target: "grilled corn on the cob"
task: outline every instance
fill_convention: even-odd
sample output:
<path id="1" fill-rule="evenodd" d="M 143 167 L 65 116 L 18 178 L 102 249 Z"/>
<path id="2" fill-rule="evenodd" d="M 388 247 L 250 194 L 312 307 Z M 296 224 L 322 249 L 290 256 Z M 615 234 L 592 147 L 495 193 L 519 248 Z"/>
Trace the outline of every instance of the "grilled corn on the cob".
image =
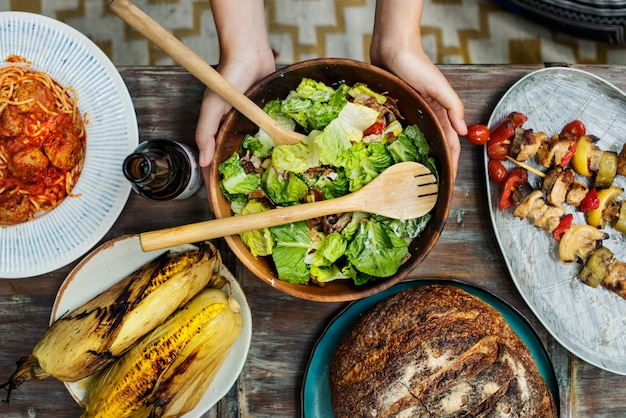
<path id="1" fill-rule="evenodd" d="M 202 292 L 134 346 L 120 358 L 93 377 L 88 387 L 83 418 L 164 417 L 179 417 L 195 407 L 210 384 L 232 345 L 241 332 L 242 322 L 238 304 L 223 291 L 218 289 L 207 289 Z"/>
<path id="2" fill-rule="evenodd" d="M 103 368 L 127 350 L 138 340 L 163 322 L 174 311 L 185 304 L 206 287 L 221 287 L 226 283 L 219 273 L 221 262 L 220 254 L 210 242 L 198 244 L 197 249 L 184 252 L 167 252 L 143 266 L 113 286 L 76 309 L 64 315 L 51 325 L 29 355 L 18 360 L 18 369 L 7 383 L 1 386 L 9 392 L 30 378 L 42 379 L 51 376 L 63 381 L 77 381 Z"/>

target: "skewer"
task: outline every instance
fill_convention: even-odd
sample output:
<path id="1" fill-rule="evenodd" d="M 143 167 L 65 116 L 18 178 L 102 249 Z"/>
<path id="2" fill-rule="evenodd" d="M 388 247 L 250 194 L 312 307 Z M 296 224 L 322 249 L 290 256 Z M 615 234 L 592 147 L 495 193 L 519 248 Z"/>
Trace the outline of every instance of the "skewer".
<path id="1" fill-rule="evenodd" d="M 523 168 L 535 174 L 540 177 L 545 178 L 546 176 L 547 175 L 543 172 L 523 162 L 517 160 L 507 155 L 507 159 L 513 162 Z"/>

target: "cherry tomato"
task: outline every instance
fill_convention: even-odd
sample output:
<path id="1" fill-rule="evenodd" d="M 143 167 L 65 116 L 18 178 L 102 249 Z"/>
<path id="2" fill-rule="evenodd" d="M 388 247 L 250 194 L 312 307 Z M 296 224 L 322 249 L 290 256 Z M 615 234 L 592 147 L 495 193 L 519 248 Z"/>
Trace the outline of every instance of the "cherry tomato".
<path id="1" fill-rule="evenodd" d="M 595 187 L 591 188 L 581 202 L 579 209 L 583 212 L 586 212 L 590 210 L 597 209 L 600 204 L 599 196 Z"/>
<path id="2" fill-rule="evenodd" d="M 490 129 L 486 125 L 480 124 L 475 124 L 468 127 L 468 132 L 466 138 L 471 142 L 477 145 L 481 145 L 486 144 L 490 137 Z"/>
<path id="3" fill-rule="evenodd" d="M 382 123 L 380 122 L 376 122 L 373 124 L 363 132 L 364 137 L 365 136 L 375 134 L 379 134 L 383 132 L 385 127 L 386 126 Z"/>
<path id="4" fill-rule="evenodd" d="M 488 161 L 488 173 L 490 178 L 497 184 L 503 184 L 508 176 L 508 172 L 504 165 L 503 165 L 501 161 L 492 159 Z"/>
<path id="5" fill-rule="evenodd" d="M 558 241 L 560 241 L 564 233 L 571 227 L 573 220 L 573 215 L 570 213 L 562 216 L 558 225 L 552 232 L 553 237 Z"/>
<path id="6" fill-rule="evenodd" d="M 577 138 L 586 134 L 586 128 L 584 124 L 584 123 L 579 120 L 574 120 L 566 125 L 562 130 L 564 132 L 568 132 L 574 134 Z"/>

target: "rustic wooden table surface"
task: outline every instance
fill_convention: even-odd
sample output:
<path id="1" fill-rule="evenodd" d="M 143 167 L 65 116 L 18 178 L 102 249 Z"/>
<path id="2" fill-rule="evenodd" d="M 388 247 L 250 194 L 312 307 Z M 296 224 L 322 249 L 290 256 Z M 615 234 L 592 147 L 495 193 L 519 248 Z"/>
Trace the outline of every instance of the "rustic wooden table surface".
<path id="1" fill-rule="evenodd" d="M 449 220 L 438 243 L 425 262 L 412 272 L 409 278 L 450 278 L 481 286 L 496 294 L 522 312 L 539 332 L 554 365 L 560 389 L 561 416 L 566 417 L 611 417 L 626 416 L 626 377 L 599 369 L 570 354 L 549 335 L 521 298 L 510 277 L 495 239 L 488 212 L 482 149 L 463 140 L 461 159 Z M 293 417 L 301 415 L 301 388 L 308 361 L 316 342 L 332 319 L 345 307 L 347 303 L 321 303 L 300 300 L 280 293 L 259 280 L 237 261 L 222 240 L 215 240 L 222 251 L 225 263 L 237 278 L 246 293 L 252 311 L 253 329 L 249 355 L 241 375 L 227 396 L 203 417 Z M 192 143 L 203 86 L 185 70 L 177 67 L 119 67 L 132 97 L 138 118 L 140 140 L 165 137 Z M 0 280 L 0 382 L 8 379 L 20 357 L 29 353 L 46 328 L 57 289 L 78 261 L 56 271 L 32 278 Z M 468 124 L 486 122 L 502 94 L 519 78 L 543 66 L 515 65 L 465 66 L 447 65 L 440 67 L 464 102 Z M 126 235 L 213 218 L 204 189 L 185 201 L 151 203 L 132 193 L 118 220 L 102 241 Z M 12 393 L 10 404 L 0 403 L 0 417 L 77 417 L 82 411 L 59 381 L 49 378 L 42 381 L 28 381 Z M 605 66 L 576 66 L 593 73 L 626 90 L 625 68 Z"/>

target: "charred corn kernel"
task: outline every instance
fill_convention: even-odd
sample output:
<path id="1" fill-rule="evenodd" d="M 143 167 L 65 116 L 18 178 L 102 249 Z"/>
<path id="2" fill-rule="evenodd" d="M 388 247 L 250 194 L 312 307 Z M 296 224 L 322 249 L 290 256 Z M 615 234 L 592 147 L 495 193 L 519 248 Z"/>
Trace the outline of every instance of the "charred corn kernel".
<path id="1" fill-rule="evenodd" d="M 62 381 L 77 381 L 103 368 L 128 349 L 139 339 L 159 325 L 173 312 L 185 304 L 207 286 L 222 287 L 226 281 L 218 274 L 221 263 L 219 253 L 211 243 L 198 244 L 198 249 L 179 253 L 167 252 L 142 267 L 99 295 L 54 322 L 36 345 L 30 355 L 22 358 L 18 363 L 18 369 L 7 383 L 2 386 L 9 392 L 30 378 L 42 379 L 50 375 Z"/>
<path id="2" fill-rule="evenodd" d="M 228 296 L 223 290 L 208 289 L 202 292 L 139 342 L 125 354 L 93 378 L 88 387 L 83 418 L 110 418 L 161 416 L 179 416 L 194 408 L 203 395 L 223 361 L 228 351 L 240 333 L 242 324 L 237 305 L 230 302 Z"/>

